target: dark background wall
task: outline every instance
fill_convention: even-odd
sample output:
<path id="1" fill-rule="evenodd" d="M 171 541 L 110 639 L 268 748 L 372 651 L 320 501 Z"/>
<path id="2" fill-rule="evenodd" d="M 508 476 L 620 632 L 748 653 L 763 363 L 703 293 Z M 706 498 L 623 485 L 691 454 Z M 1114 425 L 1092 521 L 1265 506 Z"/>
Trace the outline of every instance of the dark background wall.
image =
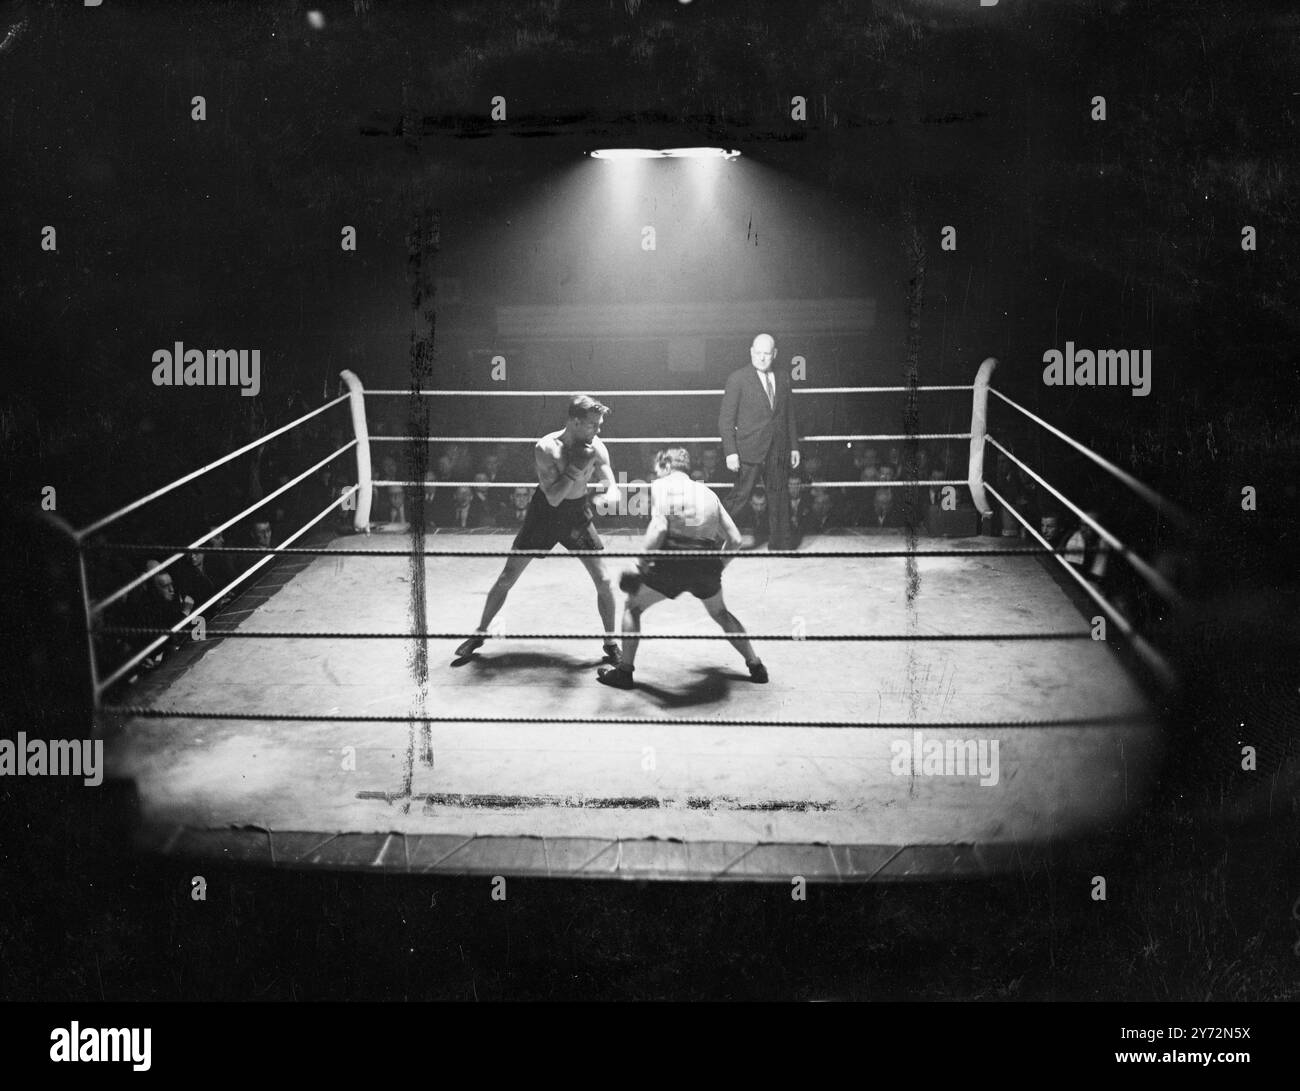
<path id="1" fill-rule="evenodd" d="M 924 261 L 916 357 L 920 382 L 967 381 L 985 354 L 1002 358 L 998 382 L 1183 501 L 1229 512 L 1245 473 L 1283 480 L 1293 454 L 1295 141 L 1295 19 L 1260 3 L 922 3 L 534 2 L 505 4 L 321 3 L 324 27 L 312 28 L 303 2 L 77 6 L 47 3 L 3 4 L 3 278 L 9 316 L 0 332 L 8 382 L 0 418 L 8 482 L 20 501 L 35 483 L 58 482 L 66 512 L 89 518 L 334 392 L 343 366 L 377 386 L 408 381 L 411 335 L 426 329 L 411 307 L 407 238 L 419 209 L 437 214 L 435 381 L 441 386 L 489 384 L 482 361 L 505 346 L 515 386 L 719 385 L 748 340 L 737 331 L 713 340 L 698 373 L 668 372 L 655 331 L 611 361 L 582 338 L 564 350 L 499 337 L 498 308 L 533 304 L 716 303 L 847 298 L 874 302 L 871 330 L 818 345 L 808 382 L 899 382 L 906 362 L 909 286 Z M 607 165 L 582 157 L 595 145 L 720 143 L 742 150 L 701 211 L 688 178 L 662 170 L 617 203 Z M 262 397 L 150 385 L 150 352 L 179 339 L 200 347 L 260 347 L 265 371 Z M 1153 349 L 1153 392 L 1043 387 L 1041 353 L 1066 342 Z M 837 428 L 898 429 L 900 408 L 884 402 L 841 409 Z M 661 429 L 672 410 L 641 405 L 636 428 Z M 948 407 L 922 426 L 961 427 L 964 409 Z M 639 224 L 658 226 L 657 252 L 639 251 Z M 38 249 L 43 225 L 58 228 L 58 253 Z M 358 229 L 357 252 L 339 250 L 343 224 Z M 1091 96 L 1107 97 L 1108 121 L 1090 120 Z M 1243 224 L 1258 229 L 1259 250 L 1241 252 Z M 207 97 L 207 121 L 191 121 L 191 96 Z M 938 248 L 945 224 L 958 229 L 956 252 Z M 789 117 L 794 94 L 808 99 L 807 122 Z M 506 97 L 507 121 L 489 119 L 494 95 Z"/>

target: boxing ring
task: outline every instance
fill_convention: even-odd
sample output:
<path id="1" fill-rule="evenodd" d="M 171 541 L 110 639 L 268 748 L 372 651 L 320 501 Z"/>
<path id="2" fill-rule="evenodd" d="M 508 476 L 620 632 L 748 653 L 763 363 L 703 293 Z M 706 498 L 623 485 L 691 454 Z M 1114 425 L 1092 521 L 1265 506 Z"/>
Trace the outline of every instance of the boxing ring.
<path id="1" fill-rule="evenodd" d="M 563 550 L 539 557 L 513 589 L 491 638 L 472 660 L 452 661 L 452 648 L 470 633 L 514 535 L 409 531 L 369 534 L 373 487 L 425 488 L 426 482 L 373 479 L 369 444 L 500 442 L 501 437 L 368 437 L 369 398 L 556 397 L 557 391 L 367 391 L 345 371 L 346 395 L 77 532 L 96 706 L 110 776 L 133 783 L 141 811 L 137 842 L 143 851 L 281 866 L 375 869 L 450 874 L 841 882 L 990 874 L 1021 866 L 1054 843 L 1116 828 L 1144 801 L 1162 754 L 1159 700 L 1178 683 L 1163 655 L 984 479 L 984 452 L 991 445 L 1051 492 L 1171 604 L 1178 595 L 1143 559 L 988 432 L 989 395 L 1057 434 L 1148 503 L 1176 513 L 1162 497 L 996 390 L 989 359 L 969 387 L 801 388 L 797 394 L 970 391 L 973 417 L 969 434 L 808 436 L 800 444 L 920 439 L 969 440 L 968 477 L 957 481 L 819 482 L 830 488 L 965 485 L 986 521 L 992 496 L 1027 529 L 1030 539 L 925 537 L 910 531 L 809 538 L 798 550 L 741 552 L 726 571 L 725 594 L 771 670 L 771 684 L 754 686 L 715 626 L 689 596 L 657 606 L 644 620 L 636 690 L 616 691 L 595 683 L 601 643 L 588 573 Z M 306 420 L 348 404 L 355 437 L 276 492 L 293 487 L 330 461 L 355 453 L 357 482 L 275 548 L 211 551 L 262 556 L 238 582 L 254 579 L 278 554 L 295 565 L 271 581 L 246 617 L 148 631 L 106 625 L 104 612 L 159 570 L 93 601 L 85 561 L 98 550 L 161 554 L 164 546 L 90 544 L 118 518 Z M 97 662 L 95 632 L 151 637 L 131 658 L 111 667 Z M 354 531 L 308 547 L 295 544 L 342 504 L 354 504 Z M 124 688 L 144 657 L 178 637 L 186 638 L 164 667 Z M 606 536 L 611 570 L 642 554 L 638 537 Z M 719 396 L 721 391 L 591 391 L 602 398 Z M 717 437 L 605 437 L 606 443 L 717 442 Z M 164 568 L 201 549 L 210 534 L 170 548 Z M 229 527 L 267 503 L 274 493 L 222 524 Z"/>

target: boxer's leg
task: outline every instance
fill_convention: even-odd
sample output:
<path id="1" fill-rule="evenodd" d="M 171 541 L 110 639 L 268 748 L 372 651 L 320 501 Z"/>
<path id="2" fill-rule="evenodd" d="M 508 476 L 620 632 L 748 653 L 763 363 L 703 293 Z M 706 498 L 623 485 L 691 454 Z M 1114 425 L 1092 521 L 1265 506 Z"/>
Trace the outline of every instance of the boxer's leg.
<path id="1" fill-rule="evenodd" d="M 744 627 L 737 617 L 730 612 L 725 603 L 722 592 L 718 593 L 702 601 L 709 614 L 725 632 L 729 634 L 728 641 L 742 655 L 750 672 L 751 679 L 757 682 L 766 682 L 768 678 L 766 669 L 754 651 L 752 644 L 747 637 Z"/>
<path id="2" fill-rule="evenodd" d="M 633 675 L 635 660 L 639 644 L 640 622 L 641 614 L 650 606 L 666 597 L 643 584 L 625 600 L 622 622 L 623 628 L 622 657 L 620 663 L 613 667 L 605 667 L 598 670 L 598 682 L 615 688 L 630 689 L 634 686 Z"/>
<path id="3" fill-rule="evenodd" d="M 457 648 L 455 653 L 458 658 L 463 658 L 471 654 L 485 643 L 488 627 L 505 602 L 510 590 L 533 558 L 529 557 L 509 557 L 488 593 L 476 635 L 467 639 Z"/>
<path id="4" fill-rule="evenodd" d="M 592 556 L 582 556 L 581 559 L 597 590 L 597 605 L 604 632 L 609 633 L 615 632 L 616 615 L 612 583 L 606 570 L 603 558 Z M 616 655 L 610 655 L 610 648 L 618 650 L 611 637 L 604 640 L 604 651 L 611 660 L 616 660 Z"/>
<path id="5" fill-rule="evenodd" d="M 637 591 L 625 600 L 622 623 L 623 627 L 623 664 L 629 671 L 633 668 L 639 645 L 638 635 L 641 630 L 640 619 L 643 612 L 656 603 L 664 600 L 666 596 L 643 584 Z"/>

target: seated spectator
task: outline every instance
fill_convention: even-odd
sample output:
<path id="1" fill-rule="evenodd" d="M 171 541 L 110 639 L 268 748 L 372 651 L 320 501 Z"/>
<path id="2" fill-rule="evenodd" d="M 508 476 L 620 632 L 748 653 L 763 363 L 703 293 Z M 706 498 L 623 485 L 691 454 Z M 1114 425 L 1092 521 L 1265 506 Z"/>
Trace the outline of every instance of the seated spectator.
<path id="1" fill-rule="evenodd" d="M 808 491 L 810 495 L 805 498 L 800 520 L 800 524 L 804 533 L 822 533 L 834 526 L 838 526 L 835 500 L 830 490 L 813 484 Z"/>
<path id="2" fill-rule="evenodd" d="M 841 526 L 859 525 L 864 522 L 870 506 L 871 488 L 828 489 Z M 811 496 L 806 489 L 804 495 L 807 505 L 811 508 Z"/>
<path id="3" fill-rule="evenodd" d="M 490 482 L 495 482 L 500 474 L 502 463 L 502 457 L 494 450 L 486 454 L 483 459 L 481 467 L 481 472 L 485 475 L 485 479 Z"/>
<path id="4" fill-rule="evenodd" d="M 200 551 L 189 553 L 167 571 L 175 574 L 173 582 L 182 601 L 188 600 L 191 611 L 203 604 L 220 590 L 223 585 L 216 583 L 207 571 L 205 554 Z M 209 607 L 206 614 L 210 615 L 214 607 Z"/>
<path id="5" fill-rule="evenodd" d="M 876 448 L 869 446 L 854 447 L 853 456 L 853 467 L 854 475 L 862 480 L 876 480 L 879 467 L 879 457 Z M 869 478 L 862 478 L 863 471 L 869 468 L 873 471 L 873 476 Z"/>
<path id="6" fill-rule="evenodd" d="M 802 508 L 802 496 L 804 485 L 803 476 L 797 471 L 791 471 L 787 479 L 790 513 L 791 541 L 791 548 L 798 548 L 803 536 L 800 519 Z"/>
<path id="7" fill-rule="evenodd" d="M 704 470 L 700 468 L 692 469 L 690 474 L 691 480 L 703 483 L 707 483 L 707 476 Z"/>
<path id="8" fill-rule="evenodd" d="M 843 516 L 846 522 L 852 525 L 867 525 L 870 518 L 872 489 L 844 489 L 846 499 L 843 505 Z M 873 465 L 865 465 L 858 476 L 858 481 L 871 483 L 880 480 L 880 468 Z"/>
<path id="9" fill-rule="evenodd" d="M 258 519 L 253 524 L 251 533 L 252 545 L 262 549 L 272 549 L 275 536 L 273 531 L 272 522 L 268 519 Z"/>
<path id="10" fill-rule="evenodd" d="M 505 514 L 502 524 L 516 527 L 522 525 L 526 517 L 534 490 L 523 486 L 517 486 L 511 492 L 511 506 Z"/>
<path id="11" fill-rule="evenodd" d="M 1055 549 L 1061 545 L 1064 538 L 1060 517 L 1055 511 L 1048 510 L 1040 516 L 1039 527 L 1039 532 L 1050 548 Z"/>
<path id="12" fill-rule="evenodd" d="M 718 448 L 713 446 L 705 446 L 700 453 L 698 468 L 704 474 L 703 480 L 708 483 L 717 483 L 729 480 L 725 477 L 721 478 L 717 475 L 724 472 L 724 468 L 720 458 Z"/>
<path id="13" fill-rule="evenodd" d="M 485 487 L 475 487 L 472 491 L 480 506 L 482 522 L 482 526 L 497 526 L 503 514 L 500 503 L 491 497 L 493 490 Z M 489 479 L 485 471 L 479 471 L 474 476 L 474 481 L 485 485 L 489 483 Z"/>
<path id="14" fill-rule="evenodd" d="M 807 481 L 814 482 L 824 479 L 824 464 L 822 458 L 817 454 L 802 458 L 801 468 Z"/>
<path id="15" fill-rule="evenodd" d="M 403 524 L 407 522 L 404 488 L 398 484 L 382 486 L 382 497 L 379 492 L 380 487 L 376 486 L 375 507 L 380 522 Z M 388 455 L 382 460 L 381 480 L 395 480 L 399 477 L 396 460 Z"/>
<path id="16" fill-rule="evenodd" d="M 337 485 L 342 481 L 337 472 L 326 465 L 299 486 L 303 494 L 303 507 L 308 519 L 320 513 L 338 494 Z"/>
<path id="17" fill-rule="evenodd" d="M 994 488 L 1019 515 L 1032 525 L 1030 514 L 1033 492 L 1027 479 L 1017 466 L 1006 457 L 998 457 L 994 474 Z M 1020 522 L 1011 512 L 1004 510 L 999 503 L 996 508 L 1000 524 L 1000 532 L 1003 537 L 1025 537 L 1024 530 Z M 1008 442 L 1006 448 L 1014 453 L 1014 447 Z"/>
<path id="18" fill-rule="evenodd" d="M 938 505 L 942 503 L 945 486 L 933 484 L 926 488 L 926 496 L 930 505 Z M 940 466 L 929 471 L 928 479 L 933 482 L 946 480 L 945 472 Z"/>
<path id="19" fill-rule="evenodd" d="M 250 545 L 268 551 L 272 549 L 275 536 L 272 527 L 272 523 L 267 519 L 258 519 L 253 523 L 250 533 Z M 261 556 L 245 555 L 247 563 L 242 566 L 246 570 L 261 561 Z M 265 572 L 272 565 L 269 563 L 258 569 L 259 573 Z"/>
<path id="20" fill-rule="evenodd" d="M 450 479 L 457 480 L 472 479 L 474 471 L 473 460 L 469 444 L 458 443 L 460 444 L 449 444 L 447 450 L 452 459 L 452 468 Z"/>
<path id="21" fill-rule="evenodd" d="M 1069 563 L 1075 566 L 1083 577 L 1093 583 L 1101 583 L 1105 578 L 1109 560 L 1109 547 L 1089 524 L 1082 522 L 1065 541 L 1063 557 Z M 1094 522 L 1099 518 L 1094 510 L 1086 513 Z"/>
<path id="22" fill-rule="evenodd" d="M 889 467 L 892 471 L 892 479 L 898 480 L 902 464 L 900 448 L 896 446 L 891 446 L 888 450 L 884 465 Z"/>
<path id="23" fill-rule="evenodd" d="M 770 536 L 770 522 L 767 507 L 767 496 L 765 490 L 757 486 L 750 495 L 749 502 L 739 513 L 735 521 L 738 529 L 742 532 L 743 548 L 756 548 L 766 543 Z"/>
<path id="24" fill-rule="evenodd" d="M 455 490 L 449 526 L 458 528 L 471 529 L 492 525 L 484 520 L 486 515 L 483 503 L 475 494 L 474 490 L 467 486 L 458 486 Z"/>
<path id="25" fill-rule="evenodd" d="M 454 509 L 454 488 L 450 486 L 438 486 L 433 489 L 431 499 L 427 498 L 426 519 L 436 526 L 448 526 L 452 524 Z M 438 482 L 454 480 L 454 464 L 453 455 L 446 449 L 436 460 L 434 470 L 435 477 Z"/>
<path id="26" fill-rule="evenodd" d="M 341 477 L 337 486 L 336 498 L 341 498 L 341 502 L 336 507 L 334 516 L 335 528 L 338 533 L 347 533 L 354 528 L 357 505 L 357 493 L 353 488 L 354 482 Z"/>
<path id="27" fill-rule="evenodd" d="M 160 570 L 138 590 L 132 612 L 132 626 L 153 629 L 166 629 L 183 622 L 194 603 L 188 599 L 188 605 L 179 599 L 170 570 Z M 173 636 L 141 662 L 145 670 L 158 666 L 179 641 Z M 137 636 L 136 649 L 143 648 L 154 641 L 159 634 Z M 150 560 L 145 562 L 145 571 L 151 571 L 160 567 L 160 561 Z"/>
<path id="28" fill-rule="evenodd" d="M 234 580 L 242 569 L 239 560 L 239 554 L 207 553 L 204 556 L 204 571 L 214 583 L 217 589 L 224 587 Z M 210 535 L 203 544 L 212 549 L 225 548 L 226 540 L 223 532 L 211 533 L 217 529 L 215 524 L 207 527 Z"/>
<path id="29" fill-rule="evenodd" d="M 887 463 L 879 467 L 877 480 L 882 481 L 892 481 L 898 479 L 896 468 L 891 464 Z"/>
<path id="30" fill-rule="evenodd" d="M 874 491 L 871 509 L 865 522 L 866 526 L 878 528 L 890 528 L 902 526 L 903 522 L 901 513 L 896 502 L 895 494 L 897 490 L 890 488 L 879 488 Z"/>

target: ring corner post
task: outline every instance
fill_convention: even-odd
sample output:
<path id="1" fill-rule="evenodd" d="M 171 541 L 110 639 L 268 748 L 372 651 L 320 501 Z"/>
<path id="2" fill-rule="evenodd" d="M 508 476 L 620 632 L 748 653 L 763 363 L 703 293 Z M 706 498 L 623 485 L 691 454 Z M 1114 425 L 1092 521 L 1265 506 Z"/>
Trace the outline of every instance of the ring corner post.
<path id="1" fill-rule="evenodd" d="M 75 558 L 78 591 L 81 602 L 81 616 L 84 626 L 87 673 L 84 677 L 84 693 L 80 684 L 69 684 L 68 693 L 73 695 L 79 709 L 88 709 L 92 723 L 96 723 L 99 717 L 103 693 L 95 645 L 95 608 L 92 596 L 86 561 L 86 533 L 73 528 L 64 518 L 49 512 L 42 512 L 40 518 L 41 524 L 54 532 L 56 541 L 66 543 Z"/>
<path id="2" fill-rule="evenodd" d="M 358 488 L 353 528 L 360 533 L 369 533 L 370 513 L 373 492 L 371 458 L 365 410 L 364 389 L 359 377 L 353 372 L 345 369 L 339 373 L 348 390 L 350 411 L 357 445 L 356 453 Z"/>
<path id="3" fill-rule="evenodd" d="M 991 520 L 993 512 L 986 495 L 984 484 L 984 455 L 987 430 L 987 405 L 991 376 L 998 363 L 995 357 L 987 357 L 980 365 L 973 386 L 968 469 L 968 484 L 974 504 L 980 515 L 982 531 Z"/>

